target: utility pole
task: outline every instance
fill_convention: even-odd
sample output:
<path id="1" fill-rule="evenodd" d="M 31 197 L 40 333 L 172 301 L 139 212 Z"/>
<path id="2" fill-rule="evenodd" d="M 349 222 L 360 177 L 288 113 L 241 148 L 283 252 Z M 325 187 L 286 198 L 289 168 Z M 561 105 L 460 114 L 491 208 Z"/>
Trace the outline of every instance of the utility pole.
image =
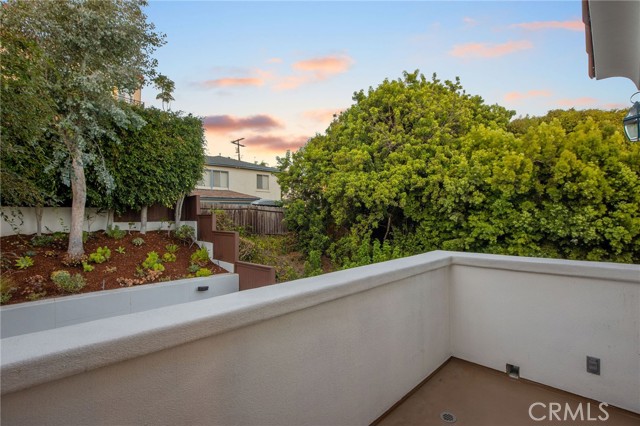
<path id="1" fill-rule="evenodd" d="M 238 156 L 238 161 L 241 161 L 240 148 L 241 147 L 245 147 L 245 145 L 240 144 L 240 141 L 244 140 L 246 138 L 240 138 L 229 142 L 232 144 L 236 145 L 236 152 Z"/>

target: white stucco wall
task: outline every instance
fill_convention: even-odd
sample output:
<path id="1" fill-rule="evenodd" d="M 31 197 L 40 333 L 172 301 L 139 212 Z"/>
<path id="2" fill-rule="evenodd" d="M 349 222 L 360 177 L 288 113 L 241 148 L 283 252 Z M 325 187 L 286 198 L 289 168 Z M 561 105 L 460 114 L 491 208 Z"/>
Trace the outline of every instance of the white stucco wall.
<path id="1" fill-rule="evenodd" d="M 523 377 L 640 412 L 638 393 L 640 376 L 639 307 L 640 266 L 437 252 L 427 254 L 213 298 L 36 333 L 2 339 L 2 422 L 8 424 L 182 424 L 341 425 L 370 424 L 452 355 L 503 371 L 505 362 L 519 364 Z M 585 376 L 586 354 L 601 357 L 602 376 Z"/>
<path id="2" fill-rule="evenodd" d="M 229 173 L 229 190 L 258 197 L 264 199 L 281 200 L 281 190 L 277 180 L 276 176 L 265 171 L 251 170 L 214 166 L 206 166 L 206 170 L 215 170 L 224 171 Z M 269 190 L 261 190 L 257 189 L 257 174 L 269 175 Z M 198 186 L 199 189 L 213 189 L 211 188 Z M 225 189 L 223 188 L 213 188 L 215 189 Z"/>
<path id="3" fill-rule="evenodd" d="M 25 207 L 0 207 L 0 211 L 3 215 L 0 219 L 0 236 L 7 236 L 19 233 L 25 235 L 31 235 L 37 233 L 35 208 Z M 43 207 L 42 226 L 42 233 L 59 232 L 68 232 L 70 227 L 71 217 L 71 207 Z M 86 208 L 84 225 L 83 230 L 93 232 L 106 229 L 107 223 L 107 212 L 102 212 L 98 213 L 98 209 L 94 208 Z M 146 226 L 149 231 L 162 229 L 166 230 L 168 225 L 167 222 L 157 222 L 149 221 Z M 129 230 L 129 222 L 113 222 L 112 225 L 116 226 L 125 231 Z M 189 225 L 197 229 L 197 221 L 182 221 L 182 224 Z M 140 230 L 140 222 L 136 222 L 132 224 L 131 230 Z"/>
<path id="4" fill-rule="evenodd" d="M 640 411 L 640 282 L 640 268 L 635 282 L 616 280 L 614 273 L 592 278 L 484 268 L 476 266 L 457 265 L 452 267 L 451 293 L 452 307 L 452 351 L 456 357 L 505 372 L 506 364 L 519 365 L 521 377 L 634 411 Z M 600 357 L 601 372 L 599 376 L 586 372 L 586 356 Z"/>

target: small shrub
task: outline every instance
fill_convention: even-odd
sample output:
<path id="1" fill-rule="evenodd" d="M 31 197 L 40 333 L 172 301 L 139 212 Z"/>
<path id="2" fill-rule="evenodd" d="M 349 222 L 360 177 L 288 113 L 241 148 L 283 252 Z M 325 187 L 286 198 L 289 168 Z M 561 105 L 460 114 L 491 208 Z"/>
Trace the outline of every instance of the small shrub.
<path id="1" fill-rule="evenodd" d="M 177 258 L 175 254 L 171 253 L 164 253 L 162 259 L 165 262 L 175 262 Z"/>
<path id="2" fill-rule="evenodd" d="M 45 297 L 47 293 L 45 287 L 45 278 L 41 275 L 36 275 L 26 278 L 21 290 L 21 295 L 23 295 L 27 300 L 34 301 Z"/>
<path id="3" fill-rule="evenodd" d="M 202 266 L 206 265 L 209 261 L 209 255 L 208 251 L 205 246 L 195 251 L 191 256 L 191 263 L 197 264 L 201 266 Z"/>
<path id="4" fill-rule="evenodd" d="M 31 250 L 24 252 L 25 256 L 33 257 L 37 255 L 37 252 L 32 250 Z"/>
<path id="5" fill-rule="evenodd" d="M 149 270 L 146 275 L 145 280 L 147 282 L 152 282 L 158 279 L 159 279 L 162 274 L 162 270 Z"/>
<path id="6" fill-rule="evenodd" d="M 156 252 L 152 251 L 147 254 L 147 258 L 142 262 L 142 267 L 148 270 L 157 271 L 164 271 L 165 269 L 160 260 L 159 256 Z"/>
<path id="7" fill-rule="evenodd" d="M 137 237 L 132 240 L 132 244 L 139 247 L 145 243 L 143 238 Z"/>
<path id="8" fill-rule="evenodd" d="M 199 265 L 195 264 L 191 264 L 188 268 L 188 272 L 192 273 L 196 273 L 201 267 Z"/>
<path id="9" fill-rule="evenodd" d="M 26 269 L 34 265 L 34 262 L 32 258 L 28 256 L 23 256 L 18 258 L 15 262 L 15 266 L 19 269 Z"/>
<path id="10" fill-rule="evenodd" d="M 194 228 L 188 225 L 181 225 L 174 233 L 175 237 L 179 239 L 182 243 L 192 243 L 195 239 L 195 232 Z"/>
<path id="11" fill-rule="evenodd" d="M 54 272 L 50 275 L 52 280 L 60 290 L 69 293 L 75 293 L 80 291 L 86 285 L 86 281 L 82 275 L 78 274 L 72 275 L 67 271 L 59 270 Z"/>
<path id="12" fill-rule="evenodd" d="M 210 276 L 212 273 L 210 269 L 204 268 L 200 268 L 195 274 L 196 277 L 201 277 Z"/>
<path id="13" fill-rule="evenodd" d="M 48 250 L 44 252 L 44 256 L 48 258 L 51 257 L 57 257 L 58 253 L 56 251 L 50 250 Z"/>
<path id="14" fill-rule="evenodd" d="M 166 250 L 170 253 L 175 253 L 178 251 L 179 247 L 175 244 L 169 244 L 165 246 Z"/>
<path id="15" fill-rule="evenodd" d="M 109 237 L 115 239 L 122 239 L 126 235 L 125 231 L 120 229 L 118 225 L 114 226 L 109 225 L 105 231 L 105 234 Z"/>
<path id="16" fill-rule="evenodd" d="M 95 267 L 85 262 L 82 263 L 82 264 L 84 272 L 90 272 L 94 270 L 95 268 Z"/>
<path id="17" fill-rule="evenodd" d="M 120 246 L 114 250 L 116 251 L 116 252 L 120 254 L 125 254 L 126 252 L 125 248 L 121 246 Z"/>
<path id="18" fill-rule="evenodd" d="M 16 290 L 15 284 L 11 277 L 4 275 L 0 275 L 0 304 L 4 304 L 8 302 L 12 298 L 13 294 Z"/>
<path id="19" fill-rule="evenodd" d="M 43 235 L 39 236 L 34 236 L 31 240 L 31 245 L 34 247 L 45 247 L 51 245 L 54 241 L 54 237 L 51 235 Z"/>
<path id="20" fill-rule="evenodd" d="M 109 273 L 113 273 L 117 271 L 117 267 L 113 266 L 114 267 L 107 267 L 105 268 L 105 272 Z"/>
<path id="21" fill-rule="evenodd" d="M 91 253 L 89 256 L 89 261 L 100 264 L 110 259 L 111 255 L 111 250 L 106 246 L 104 247 L 98 247 L 95 252 Z"/>
<path id="22" fill-rule="evenodd" d="M 82 238 L 83 243 L 85 243 L 94 236 L 93 235 L 93 234 L 89 232 L 85 231 L 83 231 Z"/>

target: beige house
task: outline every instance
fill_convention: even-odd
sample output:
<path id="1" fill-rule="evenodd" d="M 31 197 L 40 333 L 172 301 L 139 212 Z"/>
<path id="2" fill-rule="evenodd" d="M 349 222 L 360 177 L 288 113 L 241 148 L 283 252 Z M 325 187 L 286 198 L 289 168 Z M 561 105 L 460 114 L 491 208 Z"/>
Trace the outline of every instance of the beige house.
<path id="1" fill-rule="evenodd" d="M 257 164 L 236 160 L 221 156 L 206 156 L 203 177 L 192 194 L 199 195 L 204 199 L 224 203 L 247 204 L 261 199 L 281 201 L 281 189 L 274 174 L 278 169 Z"/>

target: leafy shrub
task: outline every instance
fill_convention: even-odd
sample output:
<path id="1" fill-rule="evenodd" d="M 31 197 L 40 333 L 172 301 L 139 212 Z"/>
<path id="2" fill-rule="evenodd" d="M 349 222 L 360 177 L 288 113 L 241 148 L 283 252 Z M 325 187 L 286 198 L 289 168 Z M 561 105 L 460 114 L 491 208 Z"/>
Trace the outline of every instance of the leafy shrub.
<path id="1" fill-rule="evenodd" d="M 192 254 L 190 259 L 192 264 L 193 263 L 202 266 L 206 265 L 209 261 L 209 255 L 208 251 L 206 247 L 202 247 L 196 251 Z"/>
<path id="2" fill-rule="evenodd" d="M 110 273 L 116 272 L 117 271 L 117 267 L 115 266 L 111 267 L 107 267 L 105 268 L 105 272 Z"/>
<path id="3" fill-rule="evenodd" d="M 166 250 L 170 253 L 175 253 L 177 252 L 179 247 L 175 244 L 169 244 L 165 246 Z"/>
<path id="4" fill-rule="evenodd" d="M 59 270 L 61 271 L 54 271 L 51 276 L 52 281 L 54 282 L 59 289 L 67 293 L 76 293 L 86 286 L 86 281 L 81 274 L 76 274 L 72 276 L 68 271 Z"/>
<path id="5" fill-rule="evenodd" d="M 45 287 L 45 278 L 41 275 L 34 275 L 25 279 L 24 284 L 21 289 L 21 294 L 29 300 L 34 301 L 46 296 L 47 294 Z"/>
<path id="6" fill-rule="evenodd" d="M 48 250 L 44 252 L 44 256 L 49 258 L 50 257 L 57 257 L 58 253 L 56 251 L 50 250 Z"/>
<path id="7" fill-rule="evenodd" d="M 116 251 L 116 252 L 120 254 L 125 254 L 126 252 L 125 248 L 121 246 L 120 246 L 114 250 Z"/>
<path id="8" fill-rule="evenodd" d="M 175 262 L 177 258 L 175 254 L 173 253 L 164 253 L 162 259 L 165 262 Z"/>
<path id="9" fill-rule="evenodd" d="M 111 255 L 111 250 L 106 246 L 102 247 L 98 247 L 95 252 L 91 253 L 89 256 L 89 261 L 100 264 L 110 259 Z"/>
<path id="10" fill-rule="evenodd" d="M 181 225 L 174 233 L 175 237 L 184 243 L 192 243 L 195 239 L 195 232 L 194 228 L 188 225 Z"/>
<path id="11" fill-rule="evenodd" d="M 188 266 L 188 271 L 191 273 L 195 273 L 202 268 L 199 265 L 195 264 L 190 264 L 189 268 Z"/>
<path id="12" fill-rule="evenodd" d="M 34 265 L 34 262 L 32 258 L 28 256 L 23 256 L 18 258 L 15 262 L 15 266 L 19 269 L 26 269 Z"/>
<path id="13" fill-rule="evenodd" d="M 83 231 L 82 238 L 83 243 L 85 243 L 94 236 L 93 235 L 93 234 L 89 232 L 85 231 Z"/>
<path id="14" fill-rule="evenodd" d="M 132 244 L 139 247 L 145 243 L 144 239 L 140 238 L 142 237 L 137 237 L 132 240 Z"/>
<path id="15" fill-rule="evenodd" d="M 37 255 L 37 252 L 32 250 L 29 250 L 24 253 L 25 256 L 33 257 Z"/>
<path id="16" fill-rule="evenodd" d="M 34 247 L 45 247 L 51 245 L 54 241 L 54 237 L 51 235 L 43 235 L 39 236 L 34 236 L 31 240 L 31 245 Z"/>
<path id="17" fill-rule="evenodd" d="M 109 237 L 115 239 L 122 239 L 126 235 L 126 231 L 120 229 L 118 225 L 114 226 L 109 225 L 105 231 L 105 234 Z"/>
<path id="18" fill-rule="evenodd" d="M 153 251 L 147 254 L 147 258 L 143 261 L 142 266 L 148 270 L 157 271 L 164 271 L 165 269 L 161 262 L 159 256 L 157 252 Z"/>
<path id="19" fill-rule="evenodd" d="M 196 277 L 201 277 L 210 276 L 212 273 L 210 269 L 204 268 L 200 268 L 195 274 Z"/>
<path id="20" fill-rule="evenodd" d="M 94 270 L 95 268 L 95 267 L 85 262 L 82 263 L 82 264 L 84 272 L 90 272 Z M 99 263 L 101 262 L 96 262 Z"/>
<path id="21" fill-rule="evenodd" d="M 0 304 L 4 304 L 8 302 L 12 297 L 16 289 L 15 284 L 11 277 L 4 275 L 0 275 Z"/>
<path id="22" fill-rule="evenodd" d="M 86 281 L 80 274 L 76 274 L 72 276 L 68 271 L 64 270 L 59 270 L 52 272 L 51 277 L 52 280 L 57 287 L 65 292 L 72 293 L 78 292 L 86 285 Z"/>

